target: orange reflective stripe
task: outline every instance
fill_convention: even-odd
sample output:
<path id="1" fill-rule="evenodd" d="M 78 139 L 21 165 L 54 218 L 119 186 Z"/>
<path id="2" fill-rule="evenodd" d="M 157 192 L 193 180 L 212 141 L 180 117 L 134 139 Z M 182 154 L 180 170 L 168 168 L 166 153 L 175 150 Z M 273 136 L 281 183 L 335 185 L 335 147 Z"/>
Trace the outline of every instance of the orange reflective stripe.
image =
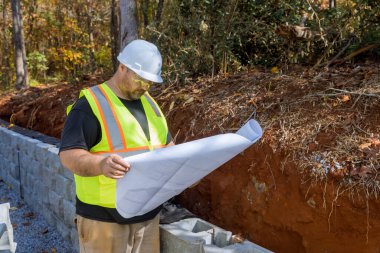
<path id="1" fill-rule="evenodd" d="M 154 145 L 151 147 L 156 148 L 162 148 L 168 146 L 166 145 L 162 145 L 164 144 L 160 145 Z"/>
<path id="2" fill-rule="evenodd" d="M 93 98 L 96 104 L 96 105 L 101 117 L 102 122 L 103 120 L 103 125 L 105 129 L 106 135 L 106 139 L 107 143 L 111 150 L 112 151 L 113 151 L 113 147 L 114 146 L 110 145 L 110 137 L 107 124 L 102 110 L 100 104 L 99 106 L 99 101 L 97 99 L 95 95 L 92 91 L 93 90 L 89 89 L 88 90 L 90 94 Z"/>
<path id="3" fill-rule="evenodd" d="M 107 94 L 104 90 L 102 86 L 100 85 L 98 86 L 101 91 L 105 97 L 110 107 L 113 114 L 115 120 L 117 124 L 122 141 L 122 143 L 125 150 L 127 148 L 126 143 L 125 137 L 123 132 L 122 129 L 121 124 L 118 117 L 117 118 L 116 112 L 114 106 L 114 105 L 110 100 Z M 108 130 L 107 131 L 108 133 Z"/>
<path id="4" fill-rule="evenodd" d="M 110 151 L 105 151 L 93 152 L 91 153 L 98 154 L 113 153 L 117 153 L 128 152 L 142 150 L 149 150 L 149 147 L 147 146 L 142 146 L 140 147 L 128 148 L 121 150 L 113 150 L 112 152 Z M 154 145 L 153 148 L 161 148 L 166 147 L 166 145 Z"/>

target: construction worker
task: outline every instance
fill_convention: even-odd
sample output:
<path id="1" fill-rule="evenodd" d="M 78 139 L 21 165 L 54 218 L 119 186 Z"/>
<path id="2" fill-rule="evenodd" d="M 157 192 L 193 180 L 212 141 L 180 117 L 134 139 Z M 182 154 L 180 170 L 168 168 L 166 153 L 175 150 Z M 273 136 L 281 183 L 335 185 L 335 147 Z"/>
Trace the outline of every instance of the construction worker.
<path id="1" fill-rule="evenodd" d="M 161 72 L 162 60 L 160 52 L 154 44 L 143 40 L 134 40 L 127 45 L 117 58 L 120 63 L 117 70 L 111 79 L 99 85 L 81 91 L 80 97 L 73 106 L 68 108 L 69 113 L 67 117 L 61 139 L 60 158 L 63 165 L 74 173 L 76 189 L 76 215 L 80 252 L 103 253 L 133 252 L 138 253 L 159 253 L 159 214 L 161 206 L 143 215 L 126 219 L 119 214 L 115 207 L 116 180 L 125 176 L 129 170 L 133 170 L 126 157 L 166 146 L 173 145 L 164 115 L 148 91 L 152 83 L 162 83 Z"/>

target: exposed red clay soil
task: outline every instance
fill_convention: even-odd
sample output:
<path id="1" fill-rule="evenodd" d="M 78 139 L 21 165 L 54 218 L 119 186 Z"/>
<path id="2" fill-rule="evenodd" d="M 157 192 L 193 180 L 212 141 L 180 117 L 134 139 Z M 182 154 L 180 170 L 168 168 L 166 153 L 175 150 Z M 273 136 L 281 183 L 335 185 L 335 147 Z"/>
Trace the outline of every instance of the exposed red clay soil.
<path id="1" fill-rule="evenodd" d="M 172 134 L 178 143 L 216 134 L 235 131 L 256 113 L 256 118 L 265 130 L 263 139 L 205 178 L 197 185 L 181 194 L 178 201 L 195 214 L 215 224 L 276 252 L 380 252 L 380 185 L 378 177 L 380 170 L 380 68 L 379 63 L 367 63 L 362 65 L 334 68 L 322 71 L 312 71 L 300 67 L 281 75 L 258 69 L 225 77 L 197 80 L 194 84 L 181 87 L 166 85 L 152 92 L 166 112 Z M 59 138 L 65 118 L 65 107 L 76 99 L 80 89 L 97 82 L 89 81 L 81 85 L 48 85 L 29 89 L 21 92 L 2 95 L 0 99 L 0 119 Z"/>

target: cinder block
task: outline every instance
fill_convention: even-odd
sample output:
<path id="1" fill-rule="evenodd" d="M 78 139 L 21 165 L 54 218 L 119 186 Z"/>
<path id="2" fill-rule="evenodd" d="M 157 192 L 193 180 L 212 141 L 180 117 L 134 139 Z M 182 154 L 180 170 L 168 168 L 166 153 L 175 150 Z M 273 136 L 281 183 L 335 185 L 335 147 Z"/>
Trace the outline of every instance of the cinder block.
<path id="1" fill-rule="evenodd" d="M 71 202 L 74 203 L 75 203 L 76 199 L 76 192 L 74 180 L 70 180 L 69 178 L 68 192 L 69 191 L 67 196 L 66 199 Z"/>
<path id="2" fill-rule="evenodd" d="M 40 172 L 42 175 L 42 182 L 50 188 L 50 190 L 56 189 L 57 175 L 48 168 L 46 167 L 42 167 L 41 172 Z M 40 165 L 42 166 L 44 165 Z"/>
<path id="3" fill-rule="evenodd" d="M 48 186 L 46 185 L 42 185 L 41 188 L 41 192 L 45 193 L 46 194 L 42 194 L 41 196 L 42 202 L 43 205 L 48 206 L 49 204 L 49 195 L 47 194 L 46 193 L 48 193 L 50 190 Z"/>
<path id="4" fill-rule="evenodd" d="M 75 207 L 73 203 L 68 201 L 64 199 L 63 202 L 63 206 L 64 214 L 63 218 L 66 225 L 67 226 L 71 228 L 75 228 L 75 224 L 74 222 L 76 211 Z"/>
<path id="5" fill-rule="evenodd" d="M 19 194 L 20 194 L 20 185 L 19 181 L 15 179 L 12 177 L 8 177 L 8 181 L 7 182 L 10 186 L 11 184 L 12 190 L 13 190 Z"/>
<path id="6" fill-rule="evenodd" d="M 9 157 L 12 163 L 16 164 L 18 167 L 19 161 L 19 151 L 15 149 L 11 154 L 11 156 Z"/>
<path id="7" fill-rule="evenodd" d="M 51 209 L 45 205 L 41 210 L 38 211 L 41 212 L 48 224 L 55 227 L 57 224 L 57 218 L 53 213 Z"/>
<path id="8" fill-rule="evenodd" d="M 51 207 L 51 211 L 53 211 L 55 215 L 59 217 L 63 217 L 63 207 L 62 209 L 63 202 L 62 204 L 63 200 L 62 197 L 54 192 L 55 191 L 49 191 L 49 202 Z"/>
<path id="9" fill-rule="evenodd" d="M 57 221 L 56 226 L 58 231 L 65 240 L 71 240 L 70 234 L 70 230 L 64 223 L 61 219 L 57 219 Z"/>
<path id="10" fill-rule="evenodd" d="M 79 253 L 79 239 L 78 234 L 76 228 L 72 228 L 71 230 L 70 228 L 70 240 L 72 244 L 73 250 L 74 252 L 72 253 Z"/>
<path id="11" fill-rule="evenodd" d="M 255 244 L 248 241 L 241 243 L 231 243 L 232 233 L 205 221 L 197 218 L 189 218 L 191 219 L 186 219 L 173 223 L 164 225 L 160 225 L 161 237 L 161 252 L 170 253 L 182 252 L 197 253 L 269 253 L 270 251 Z"/>
<path id="12" fill-rule="evenodd" d="M 58 174 L 56 176 L 55 174 L 56 184 L 55 182 L 55 187 L 51 188 L 53 190 L 60 195 L 62 195 L 64 198 L 68 194 L 69 180 L 66 178 Z"/>
<path id="13" fill-rule="evenodd" d="M 49 151 L 47 150 L 53 146 L 51 145 L 46 143 L 40 142 L 42 143 L 38 143 L 35 148 L 34 157 L 37 161 L 38 160 L 45 157 L 47 152 Z"/>

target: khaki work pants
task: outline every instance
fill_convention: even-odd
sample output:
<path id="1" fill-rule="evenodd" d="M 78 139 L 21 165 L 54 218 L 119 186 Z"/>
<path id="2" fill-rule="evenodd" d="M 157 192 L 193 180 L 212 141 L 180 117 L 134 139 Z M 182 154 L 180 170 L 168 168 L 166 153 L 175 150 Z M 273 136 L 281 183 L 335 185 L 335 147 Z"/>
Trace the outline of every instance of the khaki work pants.
<path id="1" fill-rule="evenodd" d="M 104 222 L 88 219 L 77 215 L 77 225 L 80 248 L 80 253 L 160 253 L 159 230 L 159 214 L 154 219 L 144 222 L 133 224 L 129 224 L 121 225 L 116 223 Z"/>

